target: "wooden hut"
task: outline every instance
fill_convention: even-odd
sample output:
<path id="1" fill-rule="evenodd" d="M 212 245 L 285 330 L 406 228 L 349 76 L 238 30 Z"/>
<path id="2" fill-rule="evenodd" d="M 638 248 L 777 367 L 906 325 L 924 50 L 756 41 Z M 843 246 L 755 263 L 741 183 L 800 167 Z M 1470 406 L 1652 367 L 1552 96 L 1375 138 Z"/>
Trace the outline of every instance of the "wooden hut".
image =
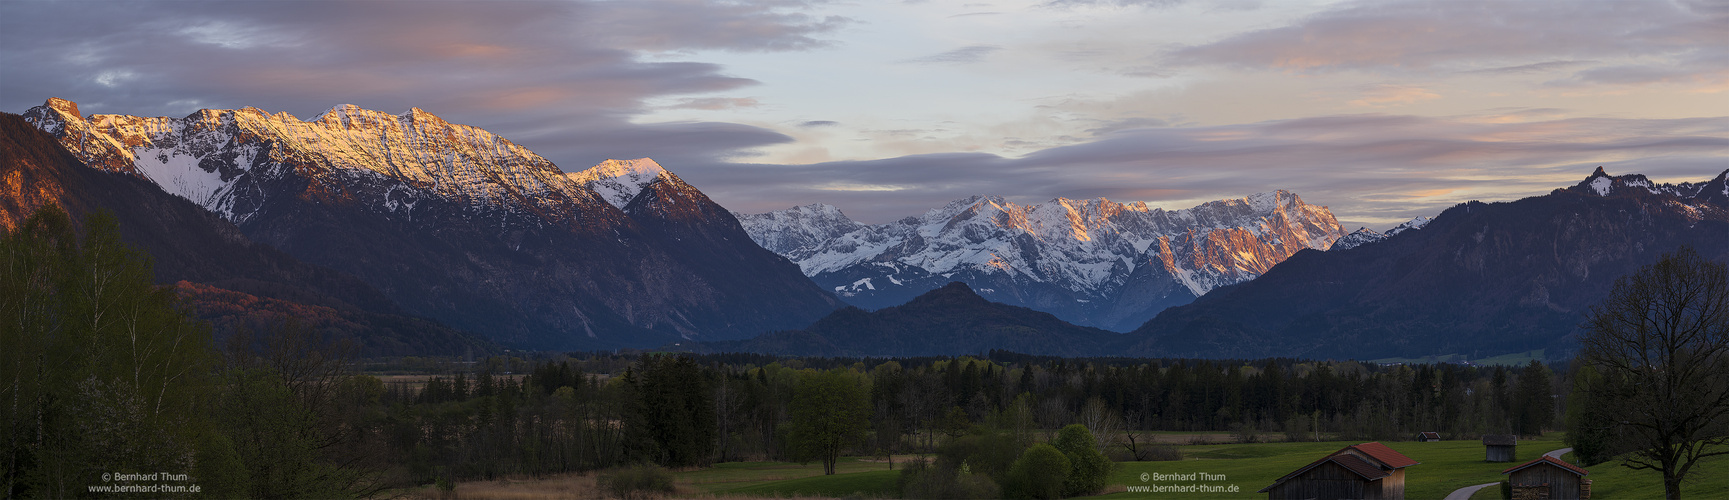
<path id="1" fill-rule="evenodd" d="M 1513 500 L 1537 499 L 1550 500 L 1589 500 L 1591 480 L 1583 478 L 1589 471 L 1559 459 L 1545 455 L 1540 458 L 1504 470 L 1503 474 L 1509 475 Z"/>
<path id="2" fill-rule="evenodd" d="M 1486 449 L 1486 461 L 1493 462 L 1512 462 L 1516 455 L 1516 436 L 1501 434 L 1483 435 L 1482 441 Z"/>
<path id="3" fill-rule="evenodd" d="M 1268 494 L 1269 500 L 1299 499 L 1364 499 L 1403 500 L 1405 485 L 1405 468 L 1419 463 L 1377 442 L 1371 442 L 1347 447 L 1324 457 L 1280 478 L 1259 492 Z"/>
<path id="4" fill-rule="evenodd" d="M 1436 432 L 1421 432 L 1418 436 L 1418 442 L 1437 442 L 1442 440 L 1440 435 Z"/>

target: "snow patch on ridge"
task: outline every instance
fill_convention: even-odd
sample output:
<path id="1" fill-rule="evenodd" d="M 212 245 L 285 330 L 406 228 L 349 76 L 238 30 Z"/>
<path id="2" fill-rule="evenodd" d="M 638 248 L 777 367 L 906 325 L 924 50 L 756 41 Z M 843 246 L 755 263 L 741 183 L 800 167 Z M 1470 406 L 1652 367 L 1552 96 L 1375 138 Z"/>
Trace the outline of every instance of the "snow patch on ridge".
<path id="1" fill-rule="evenodd" d="M 1601 196 L 1608 196 L 1614 183 L 1613 179 L 1609 177 L 1599 177 L 1592 180 L 1589 186 Z"/>
<path id="2" fill-rule="evenodd" d="M 140 173 L 160 186 L 166 191 L 206 207 L 214 206 L 219 194 L 229 186 L 222 178 L 219 171 L 206 171 L 200 167 L 200 158 L 183 153 L 172 148 L 159 148 L 141 147 L 133 150 L 136 159 L 135 164 Z"/>
<path id="3" fill-rule="evenodd" d="M 648 158 L 640 158 L 632 160 L 622 160 L 610 159 L 584 171 L 566 174 L 574 183 L 585 185 L 600 195 L 602 199 L 618 208 L 622 209 L 650 183 L 668 172 L 653 160 Z"/>
<path id="4" fill-rule="evenodd" d="M 1426 216 L 1419 216 L 1384 232 L 1376 232 L 1365 228 L 1361 228 L 1339 239 L 1331 245 L 1328 251 L 1340 251 L 1355 248 L 1366 244 L 1378 242 L 1408 230 L 1420 230 L 1434 219 Z"/>

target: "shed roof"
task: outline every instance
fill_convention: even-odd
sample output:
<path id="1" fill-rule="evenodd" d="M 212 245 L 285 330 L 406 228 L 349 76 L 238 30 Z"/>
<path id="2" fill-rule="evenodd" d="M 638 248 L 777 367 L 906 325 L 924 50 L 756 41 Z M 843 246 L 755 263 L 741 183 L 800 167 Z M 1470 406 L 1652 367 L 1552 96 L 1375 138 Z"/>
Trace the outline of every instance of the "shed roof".
<path id="1" fill-rule="evenodd" d="M 1513 435 L 1501 434 L 1491 434 L 1482 436 L 1482 444 L 1489 446 L 1516 446 L 1516 441 L 1517 437 Z"/>
<path id="2" fill-rule="evenodd" d="M 1322 458 L 1284 476 L 1278 479 L 1272 484 L 1258 491 L 1258 493 L 1264 493 L 1327 462 L 1333 462 L 1358 475 L 1368 481 L 1375 481 L 1391 475 L 1391 473 L 1354 455 L 1336 453 Z"/>
<path id="3" fill-rule="evenodd" d="M 1547 455 L 1545 455 L 1537 459 L 1504 470 L 1502 474 L 1507 474 L 1536 465 L 1540 463 L 1547 463 L 1564 469 L 1575 474 L 1582 476 L 1589 474 L 1587 470 L 1564 461 Z"/>
<path id="4" fill-rule="evenodd" d="M 1421 436 L 1426 437 L 1424 438 L 1440 439 L 1440 435 L 1436 432 L 1421 432 Z"/>
<path id="5" fill-rule="evenodd" d="M 1396 469 L 1418 464 L 1420 463 L 1378 442 L 1371 442 L 1348 447 L 1339 451 L 1335 455 L 1351 449 L 1355 449 L 1366 454 L 1390 468 Z"/>

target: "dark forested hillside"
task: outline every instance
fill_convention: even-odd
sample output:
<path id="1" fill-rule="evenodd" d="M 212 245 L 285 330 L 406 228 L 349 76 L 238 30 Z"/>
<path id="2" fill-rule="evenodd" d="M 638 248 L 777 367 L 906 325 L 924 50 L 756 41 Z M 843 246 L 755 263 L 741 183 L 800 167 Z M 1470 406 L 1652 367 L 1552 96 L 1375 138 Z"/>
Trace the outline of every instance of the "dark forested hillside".
<path id="1" fill-rule="evenodd" d="M 356 278 L 405 311 L 511 346 L 541 349 L 648 347 L 682 339 L 739 339 L 771 330 L 803 326 L 841 305 L 785 259 L 756 245 L 728 212 L 651 160 L 611 161 L 575 174 L 504 138 L 477 128 L 448 122 L 417 108 L 399 116 L 342 104 L 311 121 L 251 108 L 201 111 L 179 118 L 118 115 L 81 116 L 75 102 L 51 99 L 23 115 L 88 164 L 155 182 L 163 191 L 190 199 L 235 225 L 239 233 L 297 259 Z M 594 186 L 603 185 L 621 200 L 603 198 Z"/>
<path id="2" fill-rule="evenodd" d="M 1217 357 L 1282 356 L 1369 359 L 1459 353 L 1473 358 L 1545 348 L 1555 357 L 1576 348 L 1573 339 L 1588 307 L 1606 297 L 1615 279 L 1685 245 L 1716 261 L 1729 260 L 1729 193 L 1725 192 L 1725 174 L 1699 184 L 1655 185 L 1637 175 L 1611 177 L 1600 170 L 1577 186 L 1543 196 L 1502 203 L 1471 202 L 1448 209 L 1420 230 L 1409 230 L 1382 241 L 1343 251 L 1302 251 L 1254 281 L 1215 290 L 1190 305 L 1169 309 L 1131 334 L 1143 338 L 1125 351 L 1134 355 Z"/>
<path id="3" fill-rule="evenodd" d="M 903 305 L 871 312 L 850 307 L 836 312 L 801 330 L 773 332 L 750 340 L 704 343 L 691 349 L 709 352 L 751 352 L 806 356 L 922 356 L 982 353 L 997 349 L 1051 355 L 1082 356 L 1099 354 L 1106 344 L 1119 338 L 1119 333 L 1069 324 L 1048 313 L 987 301 L 962 282 L 954 282 L 917 297 Z"/>
<path id="4" fill-rule="evenodd" d="M 361 345 L 383 349 L 362 351 L 366 355 L 457 354 L 492 351 L 491 344 L 430 321 L 406 315 L 382 293 L 352 276 L 299 261 L 267 245 L 252 241 L 231 224 L 188 200 L 169 194 L 144 179 L 90 168 L 65 151 L 55 139 L 13 114 L 0 113 L 0 196 L 0 227 L 13 228 L 42 205 L 56 204 L 64 208 L 76 225 L 93 212 L 106 211 L 114 215 L 121 238 L 151 257 L 156 283 L 169 284 L 185 281 L 238 294 L 270 298 L 277 303 L 296 303 L 301 307 L 326 309 L 350 316 L 371 318 L 355 327 L 325 332 L 376 338 L 360 339 Z M 274 317 L 277 322 L 285 317 L 241 310 L 229 303 L 221 312 L 207 307 L 201 314 L 221 326 L 240 324 L 222 318 L 226 316 Z M 413 327 L 381 327 L 387 324 Z"/>

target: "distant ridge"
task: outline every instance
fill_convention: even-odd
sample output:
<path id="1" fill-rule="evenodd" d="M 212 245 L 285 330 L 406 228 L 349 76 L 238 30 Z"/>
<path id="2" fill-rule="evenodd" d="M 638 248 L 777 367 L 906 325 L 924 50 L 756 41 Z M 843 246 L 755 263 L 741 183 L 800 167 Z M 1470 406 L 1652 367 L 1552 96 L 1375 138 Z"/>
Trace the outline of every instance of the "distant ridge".
<path id="1" fill-rule="evenodd" d="M 894 357 L 976 354 L 996 349 L 1037 355 L 1084 356 L 1096 355 L 1108 344 L 1119 339 L 1122 335 L 1100 329 L 1070 325 L 1048 313 L 987 301 L 964 283 L 953 282 L 914 298 L 905 304 L 872 312 L 850 307 L 835 312 L 803 329 L 773 332 L 747 340 L 702 343 L 689 349 L 710 352 L 748 352 L 804 356 L 861 356 Z"/>
<path id="2" fill-rule="evenodd" d="M 1610 176 L 1599 168 L 1579 184 L 1546 195 L 1501 203 L 1470 202 L 1447 209 L 1418 230 L 1402 231 L 1374 244 L 1327 252 L 1301 251 L 1258 279 L 1215 291 L 1189 305 L 1169 309 L 1129 335 L 1145 338 L 1123 352 L 1144 356 L 1262 357 L 1267 356 L 1368 359 L 1458 353 L 1474 359 L 1541 348 L 1555 358 L 1575 350 L 1578 328 L 1589 308 L 1607 296 L 1615 279 L 1687 244 L 1709 259 L 1729 262 L 1729 170 L 1703 182 L 1656 185 L 1641 175 Z"/>

